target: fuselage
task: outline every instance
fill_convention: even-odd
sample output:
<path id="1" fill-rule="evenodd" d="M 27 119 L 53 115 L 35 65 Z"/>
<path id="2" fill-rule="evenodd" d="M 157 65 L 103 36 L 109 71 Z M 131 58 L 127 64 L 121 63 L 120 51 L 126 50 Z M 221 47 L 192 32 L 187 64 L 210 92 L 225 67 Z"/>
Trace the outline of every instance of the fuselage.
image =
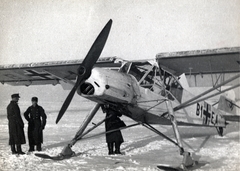
<path id="1" fill-rule="evenodd" d="M 163 113 L 167 112 L 167 107 L 165 101 L 170 99 L 173 105 L 173 107 L 177 106 L 182 102 L 178 99 L 183 99 L 182 96 L 187 94 L 182 88 L 174 82 L 174 86 L 171 88 L 172 92 L 167 90 L 168 95 L 164 94 L 163 96 L 163 84 L 160 80 L 153 77 L 148 77 L 149 74 L 152 74 L 151 67 L 149 70 L 142 74 L 142 76 L 138 78 L 134 73 L 128 72 L 127 73 L 118 71 L 100 68 L 93 68 L 91 75 L 79 88 L 77 92 L 83 97 L 96 102 L 100 104 L 110 104 L 115 107 L 115 110 L 121 111 L 125 115 L 129 117 L 138 122 L 146 122 L 151 124 L 155 124 L 170 125 L 171 123 L 167 116 L 161 117 Z M 176 117 L 178 121 L 179 125 L 194 125 L 203 126 L 204 122 L 204 118 L 196 114 L 197 105 L 195 105 L 190 107 L 185 110 L 181 110 L 176 113 Z M 225 123 L 221 119 L 218 122 L 222 127 Z M 216 126 L 216 119 L 215 120 L 215 125 L 207 124 L 204 126 Z M 187 110 L 191 111 L 195 112 L 188 112 Z M 155 76 L 160 78 L 159 76 L 155 75 Z M 148 79 L 151 78 L 152 80 Z"/>

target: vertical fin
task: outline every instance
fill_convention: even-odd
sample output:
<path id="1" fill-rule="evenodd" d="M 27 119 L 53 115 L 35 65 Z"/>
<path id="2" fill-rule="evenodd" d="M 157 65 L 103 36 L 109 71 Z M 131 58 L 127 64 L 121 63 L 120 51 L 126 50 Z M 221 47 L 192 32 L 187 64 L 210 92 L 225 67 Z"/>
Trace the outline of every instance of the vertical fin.
<path id="1" fill-rule="evenodd" d="M 229 99 L 224 96 L 220 96 L 218 107 L 218 109 L 226 112 L 231 114 L 235 114 L 236 116 L 236 105 L 234 101 Z"/>

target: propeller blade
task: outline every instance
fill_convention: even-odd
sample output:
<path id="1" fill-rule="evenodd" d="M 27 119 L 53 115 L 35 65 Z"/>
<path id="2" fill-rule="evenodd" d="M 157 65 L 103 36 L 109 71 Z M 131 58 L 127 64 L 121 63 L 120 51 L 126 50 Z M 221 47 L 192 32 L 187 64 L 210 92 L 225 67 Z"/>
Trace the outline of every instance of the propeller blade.
<path id="1" fill-rule="evenodd" d="M 72 98 L 73 98 L 78 87 L 81 83 L 82 79 L 83 81 L 82 76 L 78 76 L 77 80 L 73 88 L 68 95 L 63 104 L 60 110 L 56 120 L 56 124 L 58 123 L 66 111 L 68 107 L 72 100 Z"/>
<path id="2" fill-rule="evenodd" d="M 65 100 L 60 110 L 56 120 L 56 125 L 58 123 L 64 114 L 68 107 L 75 93 L 77 88 L 76 85 L 75 85 Z"/>
<path id="3" fill-rule="evenodd" d="M 91 70 L 98 59 L 99 58 L 102 51 L 104 47 L 110 31 L 112 23 L 112 22 L 111 18 L 102 30 L 91 47 L 88 53 L 82 63 L 82 64 L 86 69 L 86 74 L 87 72 L 85 79 L 86 79 L 90 76 Z"/>
<path id="4" fill-rule="evenodd" d="M 100 56 L 101 53 L 104 47 L 110 31 L 112 23 L 112 20 L 110 19 L 98 36 L 91 47 L 88 53 L 81 64 L 78 69 L 78 75 L 77 80 L 73 88 L 67 97 L 62 106 L 60 110 L 56 120 L 56 124 L 58 123 L 64 114 L 72 100 L 73 97 L 77 89 L 81 84 L 83 81 L 87 79 L 91 75 L 91 71 L 94 65 Z"/>

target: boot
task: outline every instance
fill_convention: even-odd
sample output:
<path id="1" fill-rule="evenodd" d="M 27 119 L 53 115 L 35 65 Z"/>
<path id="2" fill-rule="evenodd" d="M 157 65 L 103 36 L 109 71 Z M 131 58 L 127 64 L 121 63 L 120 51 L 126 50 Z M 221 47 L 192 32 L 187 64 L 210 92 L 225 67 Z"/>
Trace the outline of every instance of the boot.
<path id="1" fill-rule="evenodd" d="M 11 148 L 12 154 L 17 154 L 17 152 L 15 146 L 16 145 L 11 145 Z"/>
<path id="2" fill-rule="evenodd" d="M 22 152 L 21 145 L 17 145 L 17 153 L 20 155 L 22 155 L 26 153 Z"/>
<path id="3" fill-rule="evenodd" d="M 27 152 L 33 152 L 34 150 L 34 145 L 29 145 L 29 151 Z"/>
<path id="4" fill-rule="evenodd" d="M 109 153 L 107 154 L 112 155 L 114 154 L 113 151 L 113 143 L 106 143 L 108 144 L 108 149 Z"/>
<path id="5" fill-rule="evenodd" d="M 115 143 L 115 154 L 122 154 L 120 151 L 120 147 L 121 143 Z"/>
<path id="6" fill-rule="evenodd" d="M 37 144 L 37 151 L 42 151 L 41 144 Z"/>

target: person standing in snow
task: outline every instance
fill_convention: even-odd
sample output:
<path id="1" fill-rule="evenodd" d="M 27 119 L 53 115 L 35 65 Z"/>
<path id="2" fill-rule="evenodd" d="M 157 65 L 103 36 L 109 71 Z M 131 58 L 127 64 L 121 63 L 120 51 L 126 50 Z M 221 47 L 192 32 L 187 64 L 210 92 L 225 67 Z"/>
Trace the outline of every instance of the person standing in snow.
<path id="1" fill-rule="evenodd" d="M 106 112 L 106 116 L 105 125 L 106 132 L 109 131 L 116 129 L 118 129 L 121 127 L 122 127 L 126 126 L 124 122 L 119 118 L 120 116 L 121 118 L 122 114 L 113 110 L 106 105 L 102 108 L 104 113 L 105 112 Z M 106 133 L 106 140 L 108 147 L 109 155 L 117 154 L 121 154 L 120 150 L 120 146 L 124 141 L 123 137 L 120 130 L 118 130 L 110 133 Z M 114 145 L 115 147 L 115 152 L 114 149 Z"/>
<path id="2" fill-rule="evenodd" d="M 25 119 L 28 121 L 28 132 L 29 148 L 29 152 L 31 152 L 35 150 L 34 147 L 36 145 L 38 151 L 42 151 L 41 145 L 43 142 L 43 129 L 45 128 L 46 122 L 47 117 L 44 110 L 41 106 L 38 105 L 38 98 L 36 97 L 32 97 L 32 106 L 28 107 L 28 108 L 24 114 Z"/>
<path id="3" fill-rule="evenodd" d="M 18 102 L 20 97 L 19 94 L 12 94 L 11 97 L 12 99 L 10 103 L 7 107 L 7 114 L 9 130 L 9 144 L 11 147 L 12 154 L 19 154 L 21 155 L 26 153 L 22 152 L 21 145 L 26 143 L 24 132 L 24 123 L 21 116 L 20 111 L 20 107 L 19 109 Z M 16 145 L 17 149 L 15 147 Z"/>

